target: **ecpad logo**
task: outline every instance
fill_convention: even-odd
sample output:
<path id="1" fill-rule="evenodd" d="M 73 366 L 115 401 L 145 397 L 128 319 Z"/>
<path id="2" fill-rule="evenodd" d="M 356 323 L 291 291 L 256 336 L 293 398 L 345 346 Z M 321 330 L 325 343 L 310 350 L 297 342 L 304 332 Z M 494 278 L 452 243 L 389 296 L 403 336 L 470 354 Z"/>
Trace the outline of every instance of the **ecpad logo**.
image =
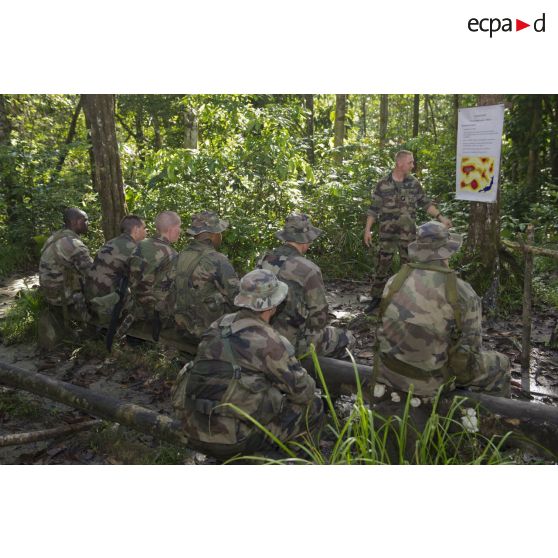
<path id="1" fill-rule="evenodd" d="M 468 29 L 472 32 L 488 32 L 491 39 L 493 34 L 499 31 L 506 32 L 513 32 L 512 18 L 484 18 L 480 19 L 476 18 L 471 18 L 468 22 Z M 533 28 L 535 32 L 545 32 L 545 13 L 543 13 L 541 17 L 535 20 L 533 24 Z M 531 26 L 532 25 L 519 19 L 515 19 L 515 31 L 519 31 Z"/>

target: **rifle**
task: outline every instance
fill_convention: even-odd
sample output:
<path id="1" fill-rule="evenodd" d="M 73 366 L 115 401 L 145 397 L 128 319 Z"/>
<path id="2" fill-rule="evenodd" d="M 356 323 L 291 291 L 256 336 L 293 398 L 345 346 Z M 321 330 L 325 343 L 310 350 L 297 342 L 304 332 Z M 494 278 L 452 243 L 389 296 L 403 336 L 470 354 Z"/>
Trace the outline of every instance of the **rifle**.
<path id="1" fill-rule="evenodd" d="M 108 351 L 111 352 L 112 347 L 120 316 L 124 305 L 129 279 L 128 274 L 124 274 L 120 279 L 119 285 L 117 292 L 119 296 L 119 300 L 115 305 L 112 312 L 109 326 L 107 331 L 106 340 L 106 346 Z"/>

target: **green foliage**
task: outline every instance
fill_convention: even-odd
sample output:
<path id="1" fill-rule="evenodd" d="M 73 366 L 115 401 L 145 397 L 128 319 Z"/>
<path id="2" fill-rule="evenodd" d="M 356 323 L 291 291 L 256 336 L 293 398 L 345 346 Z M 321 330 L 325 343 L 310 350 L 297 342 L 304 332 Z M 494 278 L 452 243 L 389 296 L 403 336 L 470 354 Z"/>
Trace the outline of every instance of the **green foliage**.
<path id="1" fill-rule="evenodd" d="M 39 314 L 45 304 L 44 300 L 40 294 L 38 289 L 22 289 L 18 294 L 14 303 L 8 311 L 3 319 L 0 323 L 0 331 L 2 335 L 3 341 L 6 345 L 24 342 L 25 341 L 36 340 L 38 334 L 37 329 Z"/>

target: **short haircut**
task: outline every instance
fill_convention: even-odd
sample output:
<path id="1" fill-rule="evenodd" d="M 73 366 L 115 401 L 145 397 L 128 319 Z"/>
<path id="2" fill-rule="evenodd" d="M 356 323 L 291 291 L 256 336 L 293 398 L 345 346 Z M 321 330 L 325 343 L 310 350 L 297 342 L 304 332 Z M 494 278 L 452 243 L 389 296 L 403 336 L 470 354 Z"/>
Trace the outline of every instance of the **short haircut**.
<path id="1" fill-rule="evenodd" d="M 397 152 L 395 156 L 395 161 L 397 162 L 404 157 L 408 156 L 412 156 L 413 158 L 413 154 L 411 151 L 407 150 L 401 150 Z"/>
<path id="2" fill-rule="evenodd" d="M 131 234 L 134 227 L 140 227 L 144 224 L 144 220 L 140 217 L 134 214 L 130 214 L 125 216 L 122 220 L 120 224 L 120 231 L 123 233 Z"/>
<path id="3" fill-rule="evenodd" d="M 86 219 L 87 217 L 84 211 L 74 207 L 70 207 L 65 209 L 63 213 L 63 221 L 65 226 L 67 227 L 74 223 L 80 219 Z"/>
<path id="4" fill-rule="evenodd" d="M 158 233 L 163 234 L 167 232 L 173 226 L 181 224 L 181 220 L 179 216 L 176 212 L 172 211 L 163 211 L 156 216 L 155 223 L 156 229 Z"/>

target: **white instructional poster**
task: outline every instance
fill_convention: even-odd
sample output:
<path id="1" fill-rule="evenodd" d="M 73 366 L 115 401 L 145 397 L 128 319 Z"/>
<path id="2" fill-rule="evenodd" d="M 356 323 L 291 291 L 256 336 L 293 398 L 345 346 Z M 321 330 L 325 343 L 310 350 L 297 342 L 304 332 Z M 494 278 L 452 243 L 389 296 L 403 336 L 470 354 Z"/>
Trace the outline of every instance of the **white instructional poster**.
<path id="1" fill-rule="evenodd" d="M 496 202 L 498 183 L 503 127 L 504 111 L 504 104 L 488 106 L 482 106 L 458 109 L 458 124 L 456 170 L 456 199 L 492 203 Z"/>

